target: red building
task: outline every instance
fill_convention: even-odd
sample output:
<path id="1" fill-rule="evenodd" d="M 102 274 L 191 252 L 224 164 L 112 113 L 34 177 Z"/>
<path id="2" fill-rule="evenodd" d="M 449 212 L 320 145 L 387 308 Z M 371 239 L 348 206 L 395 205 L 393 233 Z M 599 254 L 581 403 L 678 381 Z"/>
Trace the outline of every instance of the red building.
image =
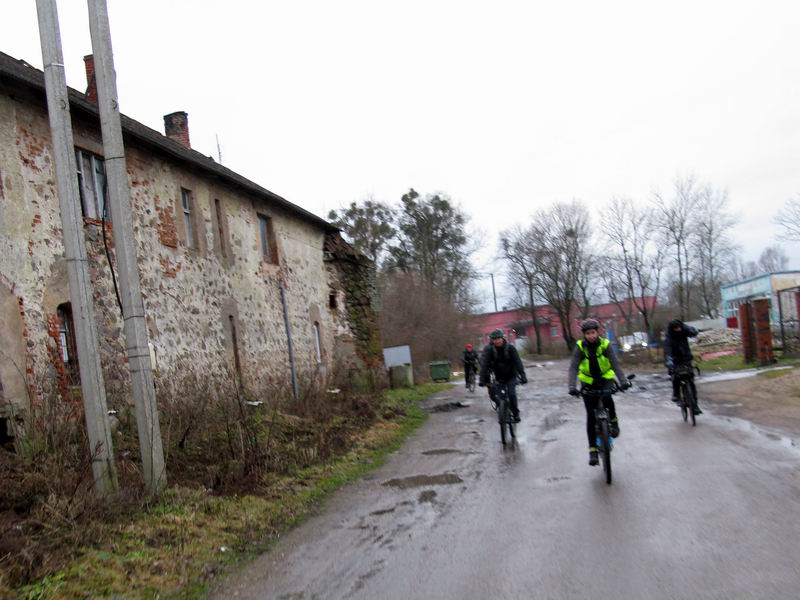
<path id="1" fill-rule="evenodd" d="M 509 341 L 516 344 L 521 337 L 527 340 L 531 348 L 535 347 L 536 334 L 531 311 L 527 309 L 513 309 L 476 315 L 472 318 L 471 325 L 473 343 L 488 344 L 488 336 L 494 329 L 502 329 Z M 604 328 L 604 333 L 614 337 L 643 329 L 641 316 L 629 298 L 621 306 L 615 303 L 600 304 L 592 306 L 589 311 L 589 316 L 598 320 Z M 550 305 L 536 306 L 536 323 L 543 348 L 563 350 L 564 346 L 563 329 L 556 312 Z M 580 336 L 581 310 L 576 307 L 571 325 L 572 335 L 576 338 Z M 648 312 L 652 314 L 656 306 L 656 297 L 650 296 L 643 299 Z"/>

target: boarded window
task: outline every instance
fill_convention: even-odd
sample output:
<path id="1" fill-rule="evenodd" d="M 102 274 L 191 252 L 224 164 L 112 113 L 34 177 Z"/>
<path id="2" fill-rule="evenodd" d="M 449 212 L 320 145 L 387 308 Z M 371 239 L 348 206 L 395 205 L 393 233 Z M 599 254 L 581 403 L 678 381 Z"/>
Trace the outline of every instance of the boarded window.
<path id="1" fill-rule="evenodd" d="M 227 258 L 227 247 L 224 230 L 223 212 L 220 199 L 215 199 L 214 202 L 217 225 L 216 229 L 221 258 Z"/>
<path id="2" fill-rule="evenodd" d="M 194 215 L 193 217 L 194 205 L 192 191 L 182 188 L 181 189 L 181 198 L 182 210 L 186 239 L 186 246 L 193 249 L 197 249 L 196 233 L 193 223 Z"/>
<path id="3" fill-rule="evenodd" d="M 320 325 L 319 322 L 314 322 L 313 327 L 313 332 L 315 352 L 316 359 L 317 363 L 322 363 L 322 346 Z"/>
<path id="4" fill-rule="evenodd" d="M 59 320 L 59 343 L 62 356 L 61 356 L 70 385 L 80 385 L 79 367 L 74 322 L 70 303 L 65 303 L 58 306 L 57 313 Z"/>
<path id="5" fill-rule="evenodd" d="M 83 217 L 100 220 L 104 218 L 110 221 L 110 211 L 107 205 L 107 185 L 103 158 L 83 150 L 76 149 L 76 162 L 79 193 Z"/>
<path id="6" fill-rule="evenodd" d="M 260 249 L 263 260 L 269 263 L 278 264 L 277 247 L 272 218 L 265 215 L 259 214 L 258 216 Z"/>

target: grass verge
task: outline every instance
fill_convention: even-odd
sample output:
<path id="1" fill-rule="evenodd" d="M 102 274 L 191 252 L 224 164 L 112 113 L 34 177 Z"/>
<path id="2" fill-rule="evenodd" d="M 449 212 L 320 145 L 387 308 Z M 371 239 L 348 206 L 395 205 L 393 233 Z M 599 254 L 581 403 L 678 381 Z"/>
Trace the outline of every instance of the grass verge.
<path id="1" fill-rule="evenodd" d="M 755 363 L 746 363 L 742 355 L 738 354 L 736 355 L 723 356 L 708 360 L 697 361 L 697 363 L 701 370 L 707 372 L 740 370 L 755 368 L 759 366 Z M 775 365 L 784 366 L 794 366 L 800 363 L 799 359 L 793 358 L 786 358 L 778 357 Z"/>
<path id="2" fill-rule="evenodd" d="M 141 512 L 124 514 L 102 525 L 77 553 L 74 560 L 35 583 L 13 591 L 0 585 L 0 595 L 35 600 L 80 597 L 160 598 L 201 598 L 212 583 L 235 566 L 268 549 L 278 536 L 307 517 L 335 490 L 383 464 L 390 453 L 399 448 L 408 435 L 425 421 L 427 413 L 419 407 L 420 400 L 451 386 L 446 384 L 425 384 L 406 390 L 386 391 L 383 406 L 392 417 L 381 419 L 355 437 L 349 450 L 333 460 L 265 480 L 257 495 L 217 496 L 205 489 L 174 486 Z"/>

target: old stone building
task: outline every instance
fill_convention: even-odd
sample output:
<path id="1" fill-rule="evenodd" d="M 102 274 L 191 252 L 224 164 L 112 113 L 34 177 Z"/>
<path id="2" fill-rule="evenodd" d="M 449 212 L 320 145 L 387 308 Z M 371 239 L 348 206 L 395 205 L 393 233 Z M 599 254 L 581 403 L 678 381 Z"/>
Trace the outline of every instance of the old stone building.
<path id="1" fill-rule="evenodd" d="M 290 364 L 285 313 L 291 333 L 297 372 L 302 382 L 325 375 L 341 362 L 347 370 L 376 365 L 380 359 L 369 287 L 371 264 L 353 252 L 329 223 L 191 149 L 186 113 L 165 116 L 166 136 L 128 118 L 122 119 L 140 273 L 154 366 L 161 377 L 177 377 L 188 368 L 210 377 L 238 371 L 246 388 L 256 391 L 270 384 L 289 385 Z M 8 419 L 12 406 L 25 410 L 35 378 L 55 376 L 63 389 L 75 389 L 77 373 L 61 227 L 42 71 L 0 52 L 0 374 L 0 418 Z M 128 383 L 122 324 L 109 262 L 113 262 L 113 223 L 104 215 L 105 191 L 102 142 L 93 94 L 91 57 L 87 57 L 88 94 L 70 90 L 77 168 L 102 358 L 109 398 L 124 397 Z"/>

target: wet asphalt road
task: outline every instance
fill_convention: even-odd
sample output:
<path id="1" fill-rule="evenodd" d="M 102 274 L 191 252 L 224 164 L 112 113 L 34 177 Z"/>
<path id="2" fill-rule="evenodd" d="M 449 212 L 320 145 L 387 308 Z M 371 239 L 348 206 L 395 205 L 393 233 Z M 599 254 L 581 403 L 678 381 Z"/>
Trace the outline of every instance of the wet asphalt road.
<path id="1" fill-rule="evenodd" d="M 694 429 L 682 422 L 678 409 L 669 402 L 668 381 L 642 376 L 635 392 L 616 395 L 622 433 L 613 453 L 614 484 L 606 486 L 601 469 L 588 467 L 582 403 L 564 394 L 565 363 L 544 368 L 528 368 L 530 384 L 520 388 L 523 421 L 518 430 L 519 443 L 515 450 L 502 449 L 495 417 L 482 389 L 471 395 L 459 387 L 429 400 L 429 406 L 460 400 L 472 401 L 470 407 L 432 414 L 429 421 L 379 472 L 337 493 L 321 513 L 291 533 L 272 550 L 221 586 L 216 597 L 258 599 L 485 599 L 492 598 L 613 599 L 682 598 L 689 599 L 800 598 L 800 451 L 785 438 L 706 411 Z"/>

